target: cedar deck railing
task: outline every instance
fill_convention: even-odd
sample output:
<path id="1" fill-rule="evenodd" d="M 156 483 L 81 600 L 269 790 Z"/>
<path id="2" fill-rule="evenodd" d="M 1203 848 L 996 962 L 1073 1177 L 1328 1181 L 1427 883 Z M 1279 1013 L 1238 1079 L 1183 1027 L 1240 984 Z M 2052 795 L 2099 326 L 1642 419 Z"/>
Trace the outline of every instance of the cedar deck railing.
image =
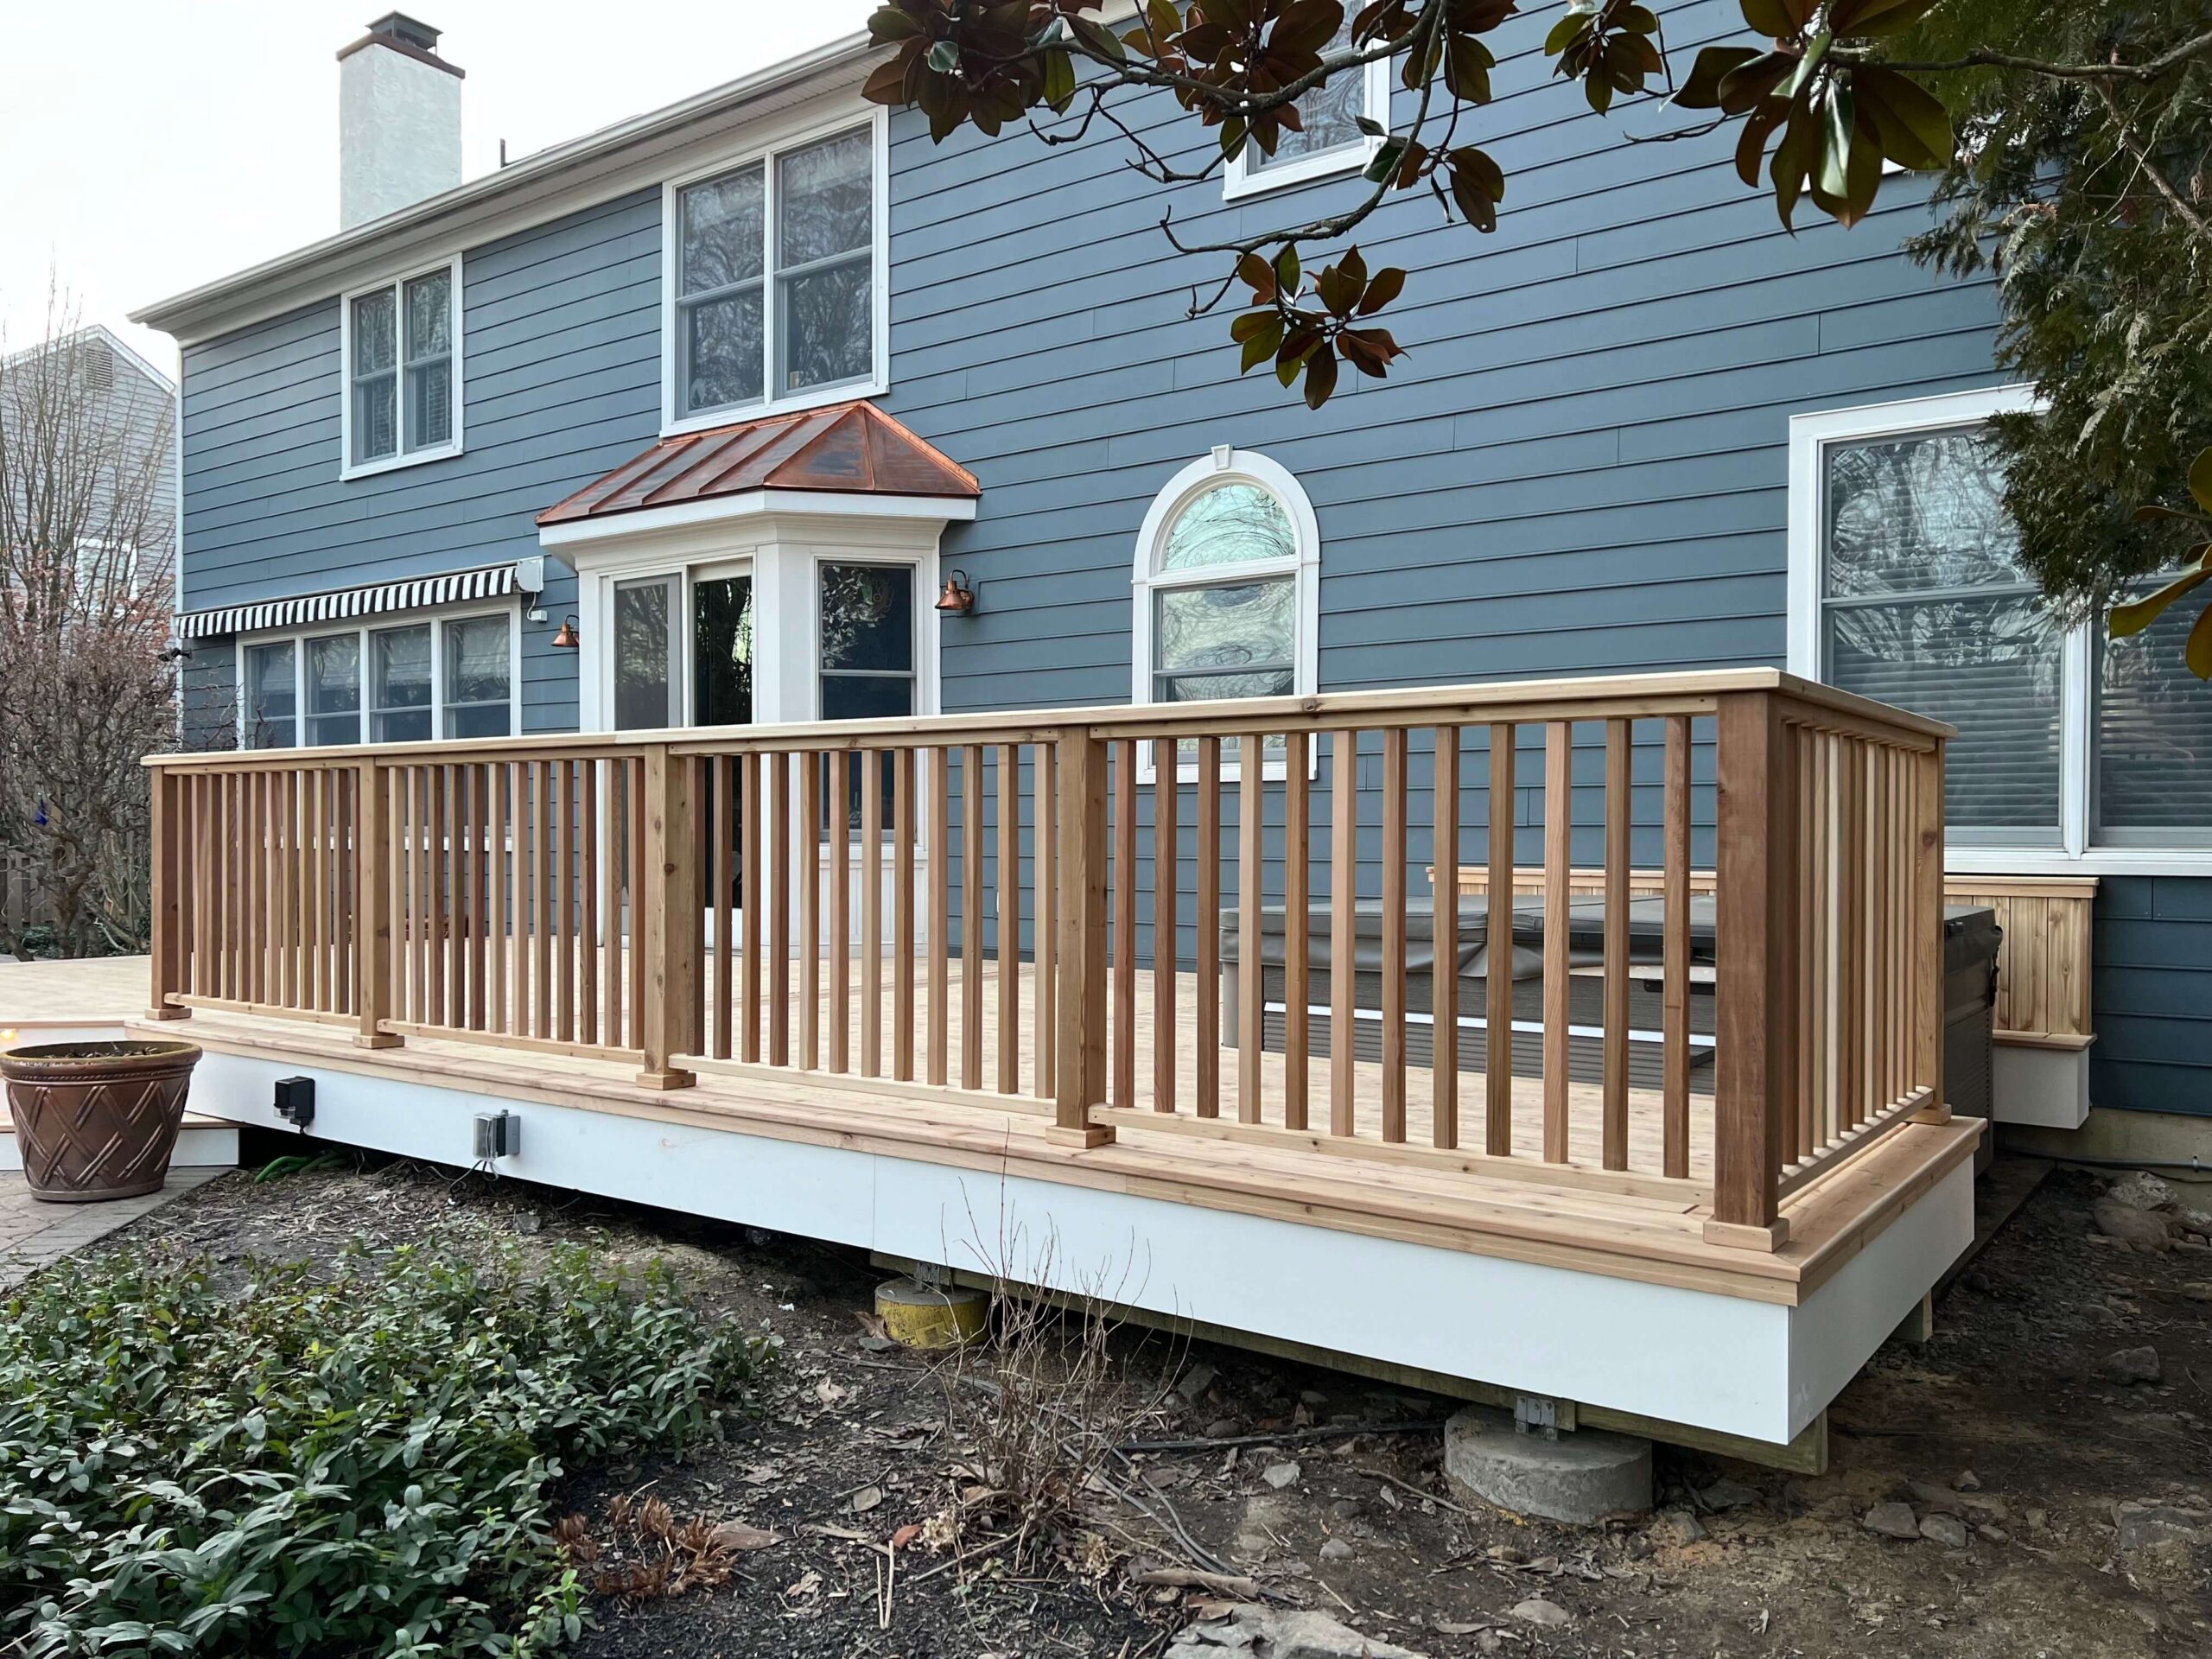
<path id="1" fill-rule="evenodd" d="M 1035 714 L 156 757 L 154 1013 L 227 1010 L 342 1024 L 370 1047 L 424 1037 L 629 1061 L 648 1087 L 684 1087 L 702 1070 L 833 1079 L 842 1087 L 1050 1112 L 1052 1138 L 1089 1147 L 1137 1126 L 1302 1144 L 1319 1151 L 1709 1201 L 1708 1239 L 1770 1249 L 1785 1236 L 1790 1194 L 1908 1119 L 1941 1117 L 1942 725 L 1764 670 Z M 1456 973 L 1429 975 L 1429 1064 L 1408 1064 L 1408 902 L 1471 847 L 1485 851 L 1480 887 L 1532 890 L 1523 931 L 1541 938 L 1541 1080 L 1515 1088 L 1512 976 L 1488 974 L 1483 1009 L 1459 1009 Z M 1351 949 L 1329 952 L 1325 1040 L 1298 988 L 1314 982 L 1309 906 L 1346 917 L 1364 871 L 1380 912 L 1379 1009 L 1360 1007 Z M 1602 898 L 1600 1083 L 1569 1081 L 1570 905 L 1591 892 Z M 1630 1088 L 1630 1018 L 1631 894 L 1660 898 L 1661 1084 Z M 1691 1088 L 1692 893 L 1713 895 L 1714 1068 L 1708 1109 Z M 1271 1008 L 1251 958 L 1268 907 L 1281 906 L 1285 994 Z M 1222 1044 L 1221 918 L 1233 914 L 1242 955 L 1235 1047 Z M 1436 959 L 1458 960 L 1459 905 L 1434 907 Z M 1352 1058 L 1360 1021 L 1380 1022 L 1379 1057 Z"/>

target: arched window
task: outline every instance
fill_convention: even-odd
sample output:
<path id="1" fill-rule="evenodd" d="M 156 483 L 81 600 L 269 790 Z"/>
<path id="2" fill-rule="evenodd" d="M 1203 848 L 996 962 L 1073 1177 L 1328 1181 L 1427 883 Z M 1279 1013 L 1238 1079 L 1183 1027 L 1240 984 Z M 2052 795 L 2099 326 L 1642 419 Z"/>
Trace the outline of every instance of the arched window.
<path id="1" fill-rule="evenodd" d="M 1312 506 L 1292 474 L 1262 454 L 1223 448 L 1179 473 L 1154 499 L 1139 537 L 1135 572 L 1135 702 L 1144 703 L 1309 694 L 1316 688 L 1319 537 Z"/>

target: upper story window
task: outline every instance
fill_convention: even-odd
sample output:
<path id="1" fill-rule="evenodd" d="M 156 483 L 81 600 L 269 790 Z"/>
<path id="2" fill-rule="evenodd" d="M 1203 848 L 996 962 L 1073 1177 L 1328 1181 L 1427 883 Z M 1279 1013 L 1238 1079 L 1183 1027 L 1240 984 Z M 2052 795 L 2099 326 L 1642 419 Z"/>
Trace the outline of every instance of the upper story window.
<path id="1" fill-rule="evenodd" d="M 1135 702 L 1144 703 L 1311 694 L 1316 687 L 1319 540 L 1313 509 L 1294 476 L 1264 455 L 1224 448 L 1176 475 L 1157 498 L 1140 534 L 1135 582 Z"/>
<path id="2" fill-rule="evenodd" d="M 245 747 L 324 747 L 504 736 L 515 732 L 516 636 L 512 610 L 423 619 L 391 626 L 349 626 L 247 642 L 240 653 L 239 735 Z"/>
<path id="3" fill-rule="evenodd" d="M 1363 118 L 1388 129 L 1390 92 L 1390 61 L 1384 56 L 1359 69 L 1339 73 L 1301 95 L 1295 104 L 1301 124 L 1298 130 L 1283 130 L 1272 156 L 1251 143 L 1225 165 L 1224 194 L 1228 200 L 1362 169 L 1379 148 L 1381 135 L 1364 132 L 1358 124 Z M 1324 56 L 1339 58 L 1353 54 L 1351 7 Z"/>
<path id="4" fill-rule="evenodd" d="M 2034 580 L 2018 563 L 2017 536 L 2002 505 L 2002 465 L 1984 432 L 1990 414 L 2029 406 L 2024 389 L 2009 388 L 1798 417 L 1791 423 L 1791 668 L 1844 689 L 1950 721 L 1960 728 L 1947 751 L 1946 824 L 1950 868 L 2028 874 L 2069 868 L 2128 868 L 2131 858 L 2212 864 L 2212 779 L 2178 757 L 2212 751 L 2212 705 L 2180 661 L 2189 619 L 2179 611 L 2139 638 L 2109 641 L 2100 621 L 2063 627 L 2048 613 Z"/>
<path id="5" fill-rule="evenodd" d="M 714 424 L 763 405 L 794 406 L 880 390 L 885 369 L 885 243 L 882 189 L 884 124 L 877 118 L 830 137 L 779 148 L 705 178 L 671 187 L 665 337 L 666 425 Z"/>
<path id="6" fill-rule="evenodd" d="M 344 398 L 342 420 L 346 477 L 455 454 L 461 449 L 460 296 L 461 263 L 457 257 L 449 264 L 351 294 L 344 302 Z"/>

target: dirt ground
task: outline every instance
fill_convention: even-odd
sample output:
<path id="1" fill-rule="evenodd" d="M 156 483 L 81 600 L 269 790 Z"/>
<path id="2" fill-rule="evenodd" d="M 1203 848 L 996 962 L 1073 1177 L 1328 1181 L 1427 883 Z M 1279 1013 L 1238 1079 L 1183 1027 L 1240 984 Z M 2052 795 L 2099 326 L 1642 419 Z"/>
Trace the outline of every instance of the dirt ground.
<path id="1" fill-rule="evenodd" d="M 1938 1302 L 1933 1341 L 1885 1348 L 1833 1409 L 1833 1468 L 1812 1479 L 1660 1447 L 1661 1514 L 1586 1530 L 1521 1522 L 1446 1491 L 1435 1427 L 1455 1403 L 1216 1346 L 1122 1333 L 1135 1439 L 1212 1444 L 1116 1459 L 1090 1494 L 1088 1530 L 1020 1567 L 973 1531 L 947 1544 L 942 1517 L 967 1485 L 978 1390 L 885 1339 L 869 1319 L 876 1272 L 855 1253 L 506 1182 L 352 1156 L 258 1184 L 244 1173 L 213 1183 L 132 1228 L 225 1256 L 327 1255 L 357 1233 L 389 1246 L 434 1232 L 539 1243 L 592 1234 L 627 1261 L 662 1255 L 709 1306 L 781 1338 L 785 1360 L 763 1414 L 681 1459 L 574 1471 L 562 1496 L 607 1566 L 623 1557 L 622 1513 L 658 1497 L 677 1517 L 757 1529 L 727 1584 L 669 1599 L 597 1599 L 585 1659 L 1088 1655 L 1146 1659 L 1224 1601 L 1217 1591 L 1132 1582 L 1132 1563 L 1249 1576 L 1269 1605 L 1324 1612 L 1374 1641 L 1441 1659 L 1473 1654 L 1916 1656 L 2094 1658 L 2212 1653 L 2212 1252 L 2140 1253 L 2095 1233 L 2089 1213 L 2105 1183 L 2081 1172 L 2053 1172 Z M 2154 1347 L 2158 1382 L 2112 1381 L 2110 1355 Z M 1906 1541 L 1870 1531 L 1866 1516 L 1878 1505 L 1935 1535 Z"/>

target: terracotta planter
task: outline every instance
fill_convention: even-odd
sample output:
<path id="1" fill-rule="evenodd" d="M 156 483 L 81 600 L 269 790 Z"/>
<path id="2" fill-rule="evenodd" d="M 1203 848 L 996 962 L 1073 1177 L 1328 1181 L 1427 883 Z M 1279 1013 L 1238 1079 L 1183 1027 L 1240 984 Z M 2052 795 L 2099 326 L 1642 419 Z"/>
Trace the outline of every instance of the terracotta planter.
<path id="1" fill-rule="evenodd" d="M 0 1069 L 29 1185 L 35 1198 L 49 1202 L 86 1202 L 142 1196 L 159 1191 L 165 1182 L 194 1069 L 202 1051 L 184 1042 L 113 1041 L 36 1045 L 0 1053 Z"/>

